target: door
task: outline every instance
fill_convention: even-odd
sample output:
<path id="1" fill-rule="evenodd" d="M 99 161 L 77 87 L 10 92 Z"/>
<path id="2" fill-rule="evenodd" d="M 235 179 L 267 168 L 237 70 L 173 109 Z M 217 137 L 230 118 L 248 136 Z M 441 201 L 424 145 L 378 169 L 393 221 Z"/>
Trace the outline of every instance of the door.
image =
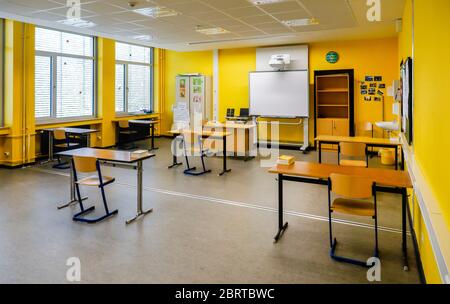
<path id="1" fill-rule="evenodd" d="M 333 120 L 331 119 L 330 119 L 321 118 L 317 119 L 317 136 L 324 135 L 330 136 L 333 135 Z"/>
<path id="2" fill-rule="evenodd" d="M 333 122 L 333 136 L 349 136 L 349 120 L 347 119 L 334 119 Z"/>

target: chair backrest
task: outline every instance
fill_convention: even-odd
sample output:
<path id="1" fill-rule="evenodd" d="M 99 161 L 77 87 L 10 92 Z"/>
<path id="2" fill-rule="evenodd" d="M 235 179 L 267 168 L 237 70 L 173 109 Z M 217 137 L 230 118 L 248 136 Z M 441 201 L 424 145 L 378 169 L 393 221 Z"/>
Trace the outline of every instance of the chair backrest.
<path id="1" fill-rule="evenodd" d="M 200 134 L 197 133 L 192 131 L 184 130 L 186 131 L 182 131 L 183 140 L 184 140 L 185 149 L 190 152 L 191 151 L 196 148 L 202 148 L 202 139 L 200 135 Z"/>
<path id="2" fill-rule="evenodd" d="M 330 174 L 331 188 L 331 192 L 343 197 L 351 199 L 367 199 L 373 197 L 373 186 L 374 182 L 368 178 L 348 175 L 338 174 Z"/>
<path id="3" fill-rule="evenodd" d="M 55 140 L 66 140 L 66 132 L 64 130 L 60 129 L 57 129 L 53 131 L 53 136 Z"/>
<path id="4" fill-rule="evenodd" d="M 340 153 L 345 156 L 356 157 L 365 157 L 366 155 L 366 144 L 362 143 L 353 143 L 341 142 L 339 146 L 340 146 Z"/>
<path id="5" fill-rule="evenodd" d="M 75 167 L 75 171 L 83 173 L 88 173 L 97 171 L 97 159 L 93 157 L 84 157 L 74 156 L 73 159 Z"/>
<path id="6" fill-rule="evenodd" d="M 123 129 L 128 129 L 129 127 L 129 121 L 127 120 L 120 120 L 119 123 L 119 127 Z"/>

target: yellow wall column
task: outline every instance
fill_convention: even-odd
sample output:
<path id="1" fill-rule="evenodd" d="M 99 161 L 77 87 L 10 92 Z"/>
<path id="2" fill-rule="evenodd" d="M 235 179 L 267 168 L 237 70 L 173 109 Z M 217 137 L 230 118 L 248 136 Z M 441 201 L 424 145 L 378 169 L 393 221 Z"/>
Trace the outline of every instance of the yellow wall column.
<path id="1" fill-rule="evenodd" d="M 0 163 L 9 166 L 16 166 L 34 162 L 35 158 L 35 126 L 34 103 L 34 69 L 35 65 L 34 48 L 34 26 L 27 24 L 6 19 L 5 26 L 5 91 L 4 122 L 5 126 L 10 128 L 10 133 L 4 138 L 0 140 Z"/>
<path id="2" fill-rule="evenodd" d="M 115 145 L 115 124 L 112 119 L 115 119 L 115 41 L 105 38 L 98 38 L 98 118 L 102 118 L 101 132 L 97 134 L 97 140 L 92 142 L 93 146 L 106 147 Z"/>

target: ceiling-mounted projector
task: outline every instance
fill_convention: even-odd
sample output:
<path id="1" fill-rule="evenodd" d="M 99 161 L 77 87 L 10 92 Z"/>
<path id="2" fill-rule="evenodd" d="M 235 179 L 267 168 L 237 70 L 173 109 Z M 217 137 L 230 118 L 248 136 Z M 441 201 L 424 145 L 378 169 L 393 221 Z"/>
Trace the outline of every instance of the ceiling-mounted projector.
<path id="1" fill-rule="evenodd" d="M 288 54 L 278 54 L 276 55 L 272 55 L 269 65 L 273 68 L 277 70 L 284 70 L 286 66 L 290 64 L 291 60 L 290 55 Z"/>

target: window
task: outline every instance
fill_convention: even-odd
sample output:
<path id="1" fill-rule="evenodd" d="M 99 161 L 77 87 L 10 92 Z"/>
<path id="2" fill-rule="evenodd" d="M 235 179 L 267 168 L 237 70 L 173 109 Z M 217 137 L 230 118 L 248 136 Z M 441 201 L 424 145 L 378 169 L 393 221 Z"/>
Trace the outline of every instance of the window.
<path id="1" fill-rule="evenodd" d="M 120 43 L 116 43 L 116 72 L 115 97 L 116 112 L 131 113 L 143 110 L 153 110 L 153 49 L 146 47 Z"/>
<path id="2" fill-rule="evenodd" d="M 54 119 L 62 119 L 95 116 L 95 41 L 93 37 L 86 36 L 36 27 L 35 46 L 36 51 L 35 64 L 35 115 L 37 119 L 45 120 Z"/>
<path id="3" fill-rule="evenodd" d="M 4 26 L 3 21 L 4 20 L 0 19 L 0 127 L 3 126 L 3 118 L 4 98 L 3 88 L 4 84 L 3 78 L 4 70 L 3 66 L 4 56 Z"/>

